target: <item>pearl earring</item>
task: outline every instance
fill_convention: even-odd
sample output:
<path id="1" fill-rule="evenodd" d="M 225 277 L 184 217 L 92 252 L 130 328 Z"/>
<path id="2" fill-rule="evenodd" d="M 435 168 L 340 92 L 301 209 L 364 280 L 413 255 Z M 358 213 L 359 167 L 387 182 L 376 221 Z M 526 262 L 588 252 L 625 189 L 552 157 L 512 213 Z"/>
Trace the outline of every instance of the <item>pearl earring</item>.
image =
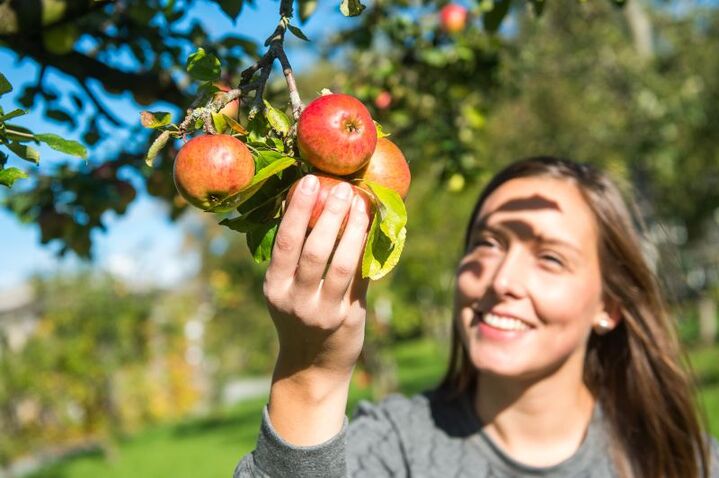
<path id="1" fill-rule="evenodd" d="M 597 334 L 599 335 L 603 335 L 611 331 L 612 330 L 612 326 L 609 320 L 605 319 L 600 319 L 596 324 L 594 329 Z"/>

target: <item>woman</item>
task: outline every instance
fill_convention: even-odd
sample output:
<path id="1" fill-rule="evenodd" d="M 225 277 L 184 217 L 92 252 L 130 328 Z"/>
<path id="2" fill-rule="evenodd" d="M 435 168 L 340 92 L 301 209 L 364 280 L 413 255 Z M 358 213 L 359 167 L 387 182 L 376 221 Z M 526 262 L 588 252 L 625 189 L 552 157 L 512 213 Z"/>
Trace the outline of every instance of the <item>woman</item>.
<path id="1" fill-rule="evenodd" d="M 437 390 L 410 398 L 393 396 L 377 405 L 361 403 L 351 424 L 344 418 L 351 373 L 362 346 L 367 282 L 356 274 L 367 224 L 362 201 L 352 200 L 350 189 L 337 186 L 314 230 L 305 238 L 305 231 L 317 193 L 317 181 L 310 176 L 303 179 L 300 195 L 295 195 L 280 226 L 265 283 L 265 293 L 281 346 L 256 450 L 242 459 L 234 476 L 456 476 L 719 477 L 717 442 L 706 439 L 695 403 L 692 380 L 683 367 L 680 348 L 654 276 L 644 258 L 631 214 L 614 183 L 591 167 L 560 159 L 540 157 L 517 162 L 499 173 L 484 190 L 469 220 L 464 255 L 457 268 L 452 349 L 448 372 Z M 349 209 L 349 222 L 332 256 L 333 241 Z"/>

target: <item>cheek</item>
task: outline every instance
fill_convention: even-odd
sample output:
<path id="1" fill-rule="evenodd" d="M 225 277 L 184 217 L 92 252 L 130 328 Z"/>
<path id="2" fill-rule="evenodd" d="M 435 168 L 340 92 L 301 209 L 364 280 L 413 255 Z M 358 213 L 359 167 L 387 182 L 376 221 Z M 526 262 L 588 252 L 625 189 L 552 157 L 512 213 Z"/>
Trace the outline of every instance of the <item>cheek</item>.
<path id="1" fill-rule="evenodd" d="M 469 298 L 476 299 L 481 292 L 486 288 L 485 281 L 483 277 L 486 267 L 478 260 L 466 260 L 461 262 L 457 270 L 456 277 L 456 295 L 458 300 Z"/>
<path id="2" fill-rule="evenodd" d="M 537 315 L 549 325 L 576 325 L 581 328 L 590 327 L 595 315 L 599 310 L 601 302 L 601 290 L 598 281 L 588 278 L 574 277 L 548 278 L 538 278 L 535 290 L 539 291 L 540 299 L 534 301 L 536 308 Z"/>

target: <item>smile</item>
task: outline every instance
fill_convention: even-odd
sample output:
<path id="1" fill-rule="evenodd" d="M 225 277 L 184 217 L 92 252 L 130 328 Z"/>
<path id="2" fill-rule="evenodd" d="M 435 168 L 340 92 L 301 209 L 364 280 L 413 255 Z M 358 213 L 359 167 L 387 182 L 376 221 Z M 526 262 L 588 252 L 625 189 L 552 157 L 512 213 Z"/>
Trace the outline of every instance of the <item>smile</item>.
<path id="1" fill-rule="evenodd" d="M 520 320 L 508 317 L 502 317 L 489 313 L 480 315 L 481 321 L 497 329 L 511 331 L 521 331 L 531 329 L 528 325 Z"/>

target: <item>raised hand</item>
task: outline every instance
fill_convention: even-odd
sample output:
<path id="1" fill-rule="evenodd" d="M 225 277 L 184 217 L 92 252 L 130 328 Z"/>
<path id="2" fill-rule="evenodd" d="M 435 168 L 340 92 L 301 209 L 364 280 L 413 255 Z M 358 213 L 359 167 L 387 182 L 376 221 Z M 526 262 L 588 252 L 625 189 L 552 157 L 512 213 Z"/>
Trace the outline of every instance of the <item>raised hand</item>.
<path id="1" fill-rule="evenodd" d="M 313 207 L 320 193 L 317 177 L 310 175 L 303 178 L 287 209 L 277 234 L 270 264 L 265 277 L 264 294 L 279 337 L 280 349 L 274 375 L 269 408 L 272 423 L 286 440 L 299 444 L 311 444 L 330 437 L 341 428 L 351 372 L 363 346 L 366 293 L 368 281 L 360 277 L 358 270 L 369 221 L 364 202 L 354 195 L 349 183 L 340 183 L 329 192 L 323 212 L 308 236 L 307 229 Z M 336 240 L 342 224 L 347 213 L 350 213 L 342 236 Z"/>

